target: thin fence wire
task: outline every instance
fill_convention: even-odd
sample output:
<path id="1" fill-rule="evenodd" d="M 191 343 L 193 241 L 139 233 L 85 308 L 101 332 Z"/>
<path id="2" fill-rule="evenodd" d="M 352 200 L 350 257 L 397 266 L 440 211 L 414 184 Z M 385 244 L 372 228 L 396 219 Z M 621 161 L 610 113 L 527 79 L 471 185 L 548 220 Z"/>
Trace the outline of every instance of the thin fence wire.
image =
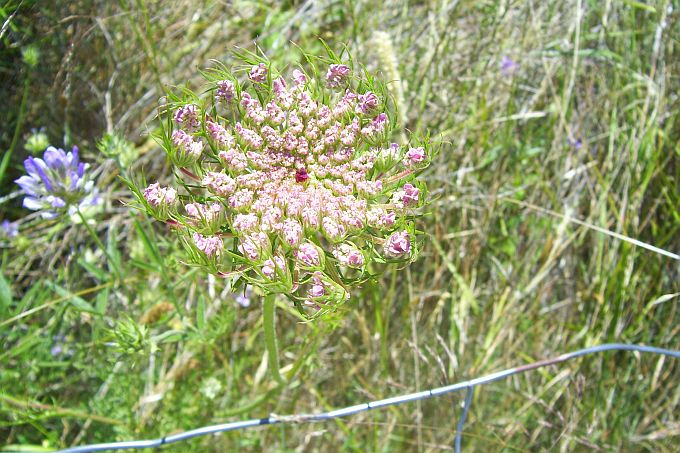
<path id="1" fill-rule="evenodd" d="M 555 357 L 496 372 L 485 376 L 439 388 L 374 401 L 316 414 L 301 414 L 282 416 L 274 415 L 264 418 L 207 426 L 184 432 L 155 439 L 106 443 L 81 446 L 61 450 L 56 453 L 79 453 L 112 450 L 154 448 L 200 436 L 250 428 L 258 426 L 291 423 L 303 423 L 323 421 L 351 415 L 366 411 L 440 396 L 462 390 L 467 390 L 462 414 L 457 424 L 454 444 L 456 453 L 460 452 L 462 440 L 462 431 L 471 405 L 474 388 L 514 375 L 544 367 L 557 364 L 583 356 L 610 351 L 629 351 L 655 354 L 680 358 L 680 351 L 640 345 L 612 343 L 581 349 Z"/>

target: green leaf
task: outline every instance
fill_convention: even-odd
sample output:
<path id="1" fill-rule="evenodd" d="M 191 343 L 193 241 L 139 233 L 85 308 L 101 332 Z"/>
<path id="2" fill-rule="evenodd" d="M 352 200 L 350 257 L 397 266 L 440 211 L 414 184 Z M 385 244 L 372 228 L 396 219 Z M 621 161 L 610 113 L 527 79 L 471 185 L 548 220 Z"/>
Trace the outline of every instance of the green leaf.
<path id="1" fill-rule="evenodd" d="M 107 253 L 109 257 L 112 262 L 110 263 L 114 271 L 115 270 L 121 270 L 121 257 L 120 252 L 118 246 L 116 235 L 117 235 L 117 230 L 115 226 L 110 226 L 108 234 Z"/>
<path id="2" fill-rule="evenodd" d="M 95 314 L 99 314 L 97 310 L 89 303 L 80 297 L 75 295 L 69 291 L 62 287 L 50 281 L 46 281 L 46 285 L 60 296 L 68 299 L 67 300 L 73 307 L 80 311 L 89 312 Z"/>
<path id="3" fill-rule="evenodd" d="M 203 331 L 205 324 L 205 299 L 203 296 L 199 296 L 197 303 L 197 327 L 199 331 Z"/>
<path id="4" fill-rule="evenodd" d="M 2 274 L 0 274 L 0 314 L 3 314 L 7 312 L 12 304 L 12 294 L 10 285 Z"/>
<path id="5" fill-rule="evenodd" d="M 130 259 L 129 261 L 131 265 L 146 271 L 159 273 L 160 272 L 158 268 L 152 264 L 147 263 L 139 260 L 134 259 Z"/>
<path id="6" fill-rule="evenodd" d="M 108 280 L 107 273 L 103 270 L 86 261 L 81 257 L 77 261 L 80 266 L 84 268 L 87 272 L 98 280 L 104 282 Z"/>
<path id="7" fill-rule="evenodd" d="M 102 315 L 106 313 L 106 309 L 108 305 L 109 295 L 109 288 L 105 288 L 96 296 L 96 311 Z"/>
<path id="8" fill-rule="evenodd" d="M 184 335 L 183 331 L 174 330 L 170 330 L 155 336 L 152 338 L 155 342 L 160 344 L 167 343 L 172 343 L 180 341 Z"/>
<path id="9" fill-rule="evenodd" d="M 143 226 L 138 219 L 135 219 L 134 224 L 135 229 L 139 237 L 143 244 L 146 255 L 152 263 L 156 266 L 156 270 L 160 271 L 162 268 L 162 259 L 160 255 L 159 251 L 154 241 L 150 239 Z"/>
<path id="10" fill-rule="evenodd" d="M 634 8 L 641 9 L 648 11 L 652 13 L 656 13 L 656 9 L 652 6 L 644 3 L 642 2 L 631 0 L 622 0 L 623 3 Z"/>

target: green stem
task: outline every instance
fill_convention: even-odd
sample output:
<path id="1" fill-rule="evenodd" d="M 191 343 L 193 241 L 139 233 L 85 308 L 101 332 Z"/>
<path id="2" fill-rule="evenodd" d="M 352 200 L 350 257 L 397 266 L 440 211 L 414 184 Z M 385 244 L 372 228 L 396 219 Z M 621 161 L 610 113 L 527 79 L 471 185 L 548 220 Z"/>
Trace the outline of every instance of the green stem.
<path id="1" fill-rule="evenodd" d="M 275 306 L 276 294 L 267 294 L 264 299 L 263 316 L 263 325 L 266 348 L 267 348 L 268 364 L 271 374 L 276 381 L 282 384 L 284 380 L 280 373 L 278 355 L 278 351 L 275 327 Z"/>
<path id="2" fill-rule="evenodd" d="M 9 148 L 3 157 L 0 163 L 0 185 L 2 184 L 12 155 L 16 147 L 17 141 L 18 141 L 26 110 L 26 102 L 29 94 L 30 82 L 30 72 L 24 82 L 24 88 L 18 116 L 17 121 L 11 143 Z"/>
<path id="3" fill-rule="evenodd" d="M 77 208 L 76 211 L 81 221 L 85 227 L 92 238 L 100 249 L 104 254 L 108 262 L 113 269 L 115 274 L 118 278 L 122 278 L 116 262 L 111 257 L 106 248 L 99 238 L 96 233 L 89 224 L 87 220 L 84 216 L 79 208 Z"/>

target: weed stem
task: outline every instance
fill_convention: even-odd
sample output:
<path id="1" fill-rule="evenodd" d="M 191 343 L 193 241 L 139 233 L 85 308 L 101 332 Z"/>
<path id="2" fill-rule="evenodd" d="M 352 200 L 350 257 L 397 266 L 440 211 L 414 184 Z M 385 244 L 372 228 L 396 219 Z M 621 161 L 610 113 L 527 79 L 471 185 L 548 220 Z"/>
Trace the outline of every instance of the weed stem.
<path id="1" fill-rule="evenodd" d="M 282 384 L 284 380 L 280 373 L 279 365 L 277 341 L 275 327 L 275 306 L 276 294 L 267 294 L 264 299 L 263 318 L 263 325 L 266 348 L 267 348 L 268 364 L 271 374 L 276 381 Z"/>
<path id="2" fill-rule="evenodd" d="M 89 224 L 87 220 L 82 213 L 79 207 L 76 210 L 76 211 L 83 225 L 84 225 L 88 232 L 107 259 L 108 262 L 118 278 L 121 279 L 121 273 L 119 269 L 116 261 L 112 259 L 109 253 L 104 245 L 99 238 L 96 233 Z"/>

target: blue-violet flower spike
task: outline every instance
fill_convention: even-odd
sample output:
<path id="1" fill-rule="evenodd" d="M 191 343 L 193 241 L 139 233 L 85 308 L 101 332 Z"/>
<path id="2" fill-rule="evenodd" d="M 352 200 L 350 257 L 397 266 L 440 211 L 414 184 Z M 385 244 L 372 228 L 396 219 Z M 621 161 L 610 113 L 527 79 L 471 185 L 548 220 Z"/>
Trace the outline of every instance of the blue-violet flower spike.
<path id="1" fill-rule="evenodd" d="M 99 204 L 100 198 L 93 181 L 87 177 L 86 172 L 88 165 L 79 161 L 78 148 L 74 146 L 71 153 L 51 146 L 45 152 L 42 159 L 30 157 L 23 162 L 27 173 L 15 181 L 26 194 L 22 205 L 28 209 L 39 211 L 44 218 L 52 218 L 56 217 L 65 210 L 70 214 L 74 214 L 78 209 Z"/>

